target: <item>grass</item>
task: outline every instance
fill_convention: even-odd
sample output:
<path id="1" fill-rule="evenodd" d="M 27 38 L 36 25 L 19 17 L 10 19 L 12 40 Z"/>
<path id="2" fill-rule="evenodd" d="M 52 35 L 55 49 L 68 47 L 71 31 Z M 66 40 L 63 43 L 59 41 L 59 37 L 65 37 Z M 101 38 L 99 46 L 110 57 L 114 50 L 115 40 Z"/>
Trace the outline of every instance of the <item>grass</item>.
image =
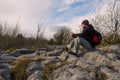
<path id="1" fill-rule="evenodd" d="M 45 58 L 41 57 L 36 57 L 38 58 L 34 58 L 33 61 L 38 62 L 45 60 Z"/>
<path id="2" fill-rule="evenodd" d="M 26 67 L 28 63 L 34 61 L 35 62 L 39 62 L 43 60 L 45 60 L 45 59 L 41 57 L 37 57 L 37 58 L 32 59 L 34 58 L 25 58 L 18 60 L 15 62 L 11 62 L 9 63 L 15 66 L 12 70 L 11 68 L 11 76 L 12 80 L 26 80 L 28 76 L 28 74 L 26 74 Z M 43 69 L 43 73 L 42 77 L 46 80 L 48 80 L 53 71 L 67 64 L 69 64 L 69 63 L 65 61 L 66 62 L 62 62 L 59 66 L 57 63 L 51 63 L 45 64 L 45 68 Z"/>
<path id="3" fill-rule="evenodd" d="M 32 60 L 28 58 L 23 58 L 25 59 L 22 59 L 16 62 L 15 67 L 16 68 L 11 69 L 11 76 L 12 80 L 25 80 L 26 76 L 25 71 L 26 71 L 26 67 L 27 63 L 31 62 Z"/>
<path id="4" fill-rule="evenodd" d="M 64 62 L 63 62 L 59 65 L 56 64 L 58 63 L 49 63 L 45 65 L 45 68 L 44 68 L 42 77 L 46 80 L 49 80 L 50 76 L 54 70 L 55 70 L 67 64 L 68 64 L 70 63 L 66 61 Z"/>
<path id="5" fill-rule="evenodd" d="M 37 57 L 37 58 L 32 59 L 34 58 L 25 58 L 15 61 L 17 62 L 10 63 L 13 64 L 15 66 L 12 70 L 11 68 L 11 76 L 12 80 L 26 80 L 27 76 L 26 71 L 26 67 L 28 63 L 33 61 L 38 62 L 42 61 L 43 60 L 45 59 L 41 57 Z"/>
<path id="6" fill-rule="evenodd" d="M 10 52 L 8 53 L 13 52 L 16 50 L 14 48 L 10 48 L 6 50 L 8 51 L 6 52 Z"/>

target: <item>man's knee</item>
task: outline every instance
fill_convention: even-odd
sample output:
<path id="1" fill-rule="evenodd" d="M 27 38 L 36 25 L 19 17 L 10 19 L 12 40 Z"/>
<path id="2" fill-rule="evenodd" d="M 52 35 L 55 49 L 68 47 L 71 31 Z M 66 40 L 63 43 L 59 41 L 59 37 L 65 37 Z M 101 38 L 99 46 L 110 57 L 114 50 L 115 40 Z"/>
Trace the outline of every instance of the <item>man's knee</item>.
<path id="1" fill-rule="evenodd" d="M 77 37 L 74 39 L 74 43 L 78 44 L 82 44 L 81 43 L 83 39 L 81 37 Z"/>
<path id="2" fill-rule="evenodd" d="M 86 40 L 84 38 L 80 37 L 76 37 L 76 39 L 75 37 L 76 41 L 81 41 L 79 42 Z"/>
<path id="3" fill-rule="evenodd" d="M 80 40 L 81 37 L 76 37 L 75 40 Z"/>

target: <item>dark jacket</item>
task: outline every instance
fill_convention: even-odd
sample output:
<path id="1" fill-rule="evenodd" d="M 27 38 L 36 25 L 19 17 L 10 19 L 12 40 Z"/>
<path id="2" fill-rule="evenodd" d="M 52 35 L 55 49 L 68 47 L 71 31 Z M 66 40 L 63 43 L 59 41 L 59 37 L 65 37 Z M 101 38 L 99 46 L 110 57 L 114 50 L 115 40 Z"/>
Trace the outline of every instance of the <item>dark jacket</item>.
<path id="1" fill-rule="evenodd" d="M 93 48 L 95 47 L 95 45 L 92 40 L 93 40 L 94 32 L 94 27 L 90 24 L 88 27 L 83 29 L 82 33 L 77 34 L 73 34 L 73 38 L 75 38 L 79 36 L 80 37 L 82 37 L 90 43 Z"/>

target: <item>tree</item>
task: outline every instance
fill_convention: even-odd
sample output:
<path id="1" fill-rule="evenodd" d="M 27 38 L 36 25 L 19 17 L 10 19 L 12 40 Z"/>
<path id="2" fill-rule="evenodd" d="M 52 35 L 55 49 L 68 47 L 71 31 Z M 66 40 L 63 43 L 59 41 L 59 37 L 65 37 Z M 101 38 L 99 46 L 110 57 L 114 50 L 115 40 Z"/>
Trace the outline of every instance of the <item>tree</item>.
<path id="1" fill-rule="evenodd" d="M 55 44 L 59 45 L 68 43 L 69 39 L 69 36 L 70 28 L 67 27 L 63 27 L 61 28 L 57 31 L 58 32 L 54 34 L 54 36 L 53 41 L 54 39 Z"/>
<path id="2" fill-rule="evenodd" d="M 50 39 L 48 42 L 49 45 L 54 45 L 55 44 L 53 39 Z"/>
<path id="3" fill-rule="evenodd" d="M 101 14 L 98 10 L 101 10 L 99 9 L 93 14 L 95 16 L 92 18 L 92 22 L 96 27 L 97 25 L 97 29 L 98 29 L 103 33 L 103 37 L 105 38 L 103 38 L 105 42 L 110 43 L 115 43 L 120 42 L 120 34 L 119 36 L 120 32 L 119 34 L 120 26 L 120 7 L 119 9 L 120 1 L 118 0 L 111 0 L 107 5 L 106 10 L 104 14 L 103 13 Z"/>
<path id="4" fill-rule="evenodd" d="M 47 43 L 47 39 L 45 37 L 44 33 L 45 31 L 42 20 L 41 20 L 39 24 L 37 26 L 37 32 L 35 44 L 35 47 L 38 49 L 46 45 Z"/>

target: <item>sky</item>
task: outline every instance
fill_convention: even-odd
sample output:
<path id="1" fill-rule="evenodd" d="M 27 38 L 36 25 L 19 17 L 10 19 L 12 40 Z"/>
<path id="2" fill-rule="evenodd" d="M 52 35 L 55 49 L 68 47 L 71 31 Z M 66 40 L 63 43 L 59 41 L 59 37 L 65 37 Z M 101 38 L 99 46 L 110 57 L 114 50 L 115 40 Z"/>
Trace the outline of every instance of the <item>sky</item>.
<path id="1" fill-rule="evenodd" d="M 11 24 L 13 25 L 17 23 L 17 21 L 19 25 L 22 33 L 23 33 L 26 35 L 31 36 L 31 35 L 35 36 L 37 30 L 37 26 L 42 20 L 45 31 L 45 36 L 51 38 L 56 31 L 63 26 L 66 26 L 70 28 L 74 32 L 79 32 L 79 25 L 80 25 L 82 20 L 87 19 L 89 20 L 91 17 L 92 12 L 94 12 L 98 7 L 102 7 L 101 5 L 103 1 L 104 0 L 0 0 L 0 23 L 4 23 L 6 22 L 11 25 Z"/>

